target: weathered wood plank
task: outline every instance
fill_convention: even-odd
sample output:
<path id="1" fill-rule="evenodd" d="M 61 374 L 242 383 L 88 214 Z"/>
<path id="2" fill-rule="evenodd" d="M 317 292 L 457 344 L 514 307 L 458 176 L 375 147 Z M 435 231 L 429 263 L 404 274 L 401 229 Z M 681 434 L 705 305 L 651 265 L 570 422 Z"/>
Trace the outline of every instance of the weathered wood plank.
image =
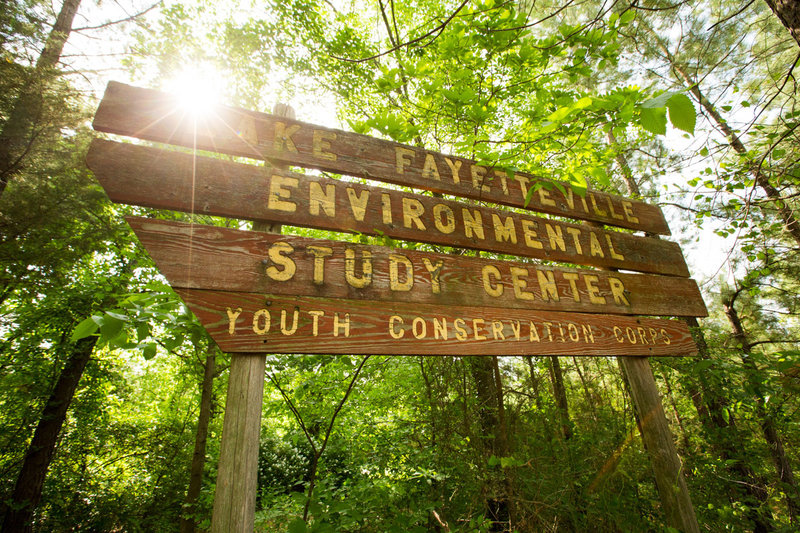
<path id="1" fill-rule="evenodd" d="M 617 355 L 664 356 L 693 355 L 697 351 L 687 326 L 680 321 L 636 317 L 478 307 L 444 306 L 416 303 L 396 303 L 379 307 L 368 301 L 283 296 L 176 288 L 177 292 L 224 351 L 247 352 L 341 354 L 432 355 L 533 355 L 537 354 L 610 356 Z"/>
<path id="2" fill-rule="evenodd" d="M 507 172 L 499 167 L 488 168 L 464 158 L 450 156 L 363 135 L 327 128 L 272 115 L 218 105 L 200 120 L 182 111 L 174 95 L 110 82 L 93 123 L 95 130 L 234 155 L 267 160 L 361 177 L 484 201 L 654 233 L 669 234 L 669 228 L 658 206 L 589 189 L 584 198 L 574 193 L 568 184 L 560 183 L 556 188 L 553 181 L 522 172 Z M 526 197 L 531 186 L 535 191 L 526 207 Z"/>
<path id="3" fill-rule="evenodd" d="M 211 529 L 211 533 L 249 533 L 253 531 L 256 499 L 258 470 L 258 444 L 260 436 L 265 362 L 265 354 L 232 353 L 218 470 Z"/>
<path id="4" fill-rule="evenodd" d="M 670 316 L 708 316 L 699 289 L 693 279 L 556 267 L 536 264 L 424 252 L 293 236 L 262 234 L 232 229 L 134 217 L 126 218 L 162 273 L 173 287 L 364 300 L 389 303 L 400 302 L 622 314 Z"/>
<path id="5" fill-rule="evenodd" d="M 340 180 L 301 175 L 280 170 L 224 161 L 152 148 L 95 140 L 87 156 L 87 163 L 114 202 L 214 215 L 270 221 L 329 230 L 388 236 L 392 238 L 469 248 L 570 263 L 688 277 L 688 269 L 678 245 L 672 242 L 577 224 L 531 216 Z"/>
<path id="6" fill-rule="evenodd" d="M 700 530 L 688 490 L 682 463 L 678 455 L 648 359 L 635 357 L 621 357 L 619 360 L 624 369 L 630 384 L 631 394 L 640 414 L 640 428 L 643 441 L 653 467 L 657 488 L 664 511 L 667 525 L 679 531 L 687 533 L 699 533 Z"/>

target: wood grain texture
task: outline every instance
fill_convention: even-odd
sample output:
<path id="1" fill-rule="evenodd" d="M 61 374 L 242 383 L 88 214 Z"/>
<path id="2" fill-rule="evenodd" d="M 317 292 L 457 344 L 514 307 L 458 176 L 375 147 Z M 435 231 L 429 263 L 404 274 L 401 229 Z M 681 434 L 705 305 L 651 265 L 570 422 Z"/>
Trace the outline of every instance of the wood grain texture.
<path id="1" fill-rule="evenodd" d="M 685 322 L 635 317 L 480 307 L 444 306 L 425 304 L 395 303 L 377 308 L 372 302 L 177 288 L 177 292 L 224 351 L 241 352 L 336 354 L 439 355 L 583 355 L 606 356 L 620 355 L 661 356 L 695 355 L 696 348 Z"/>
<path id="2" fill-rule="evenodd" d="M 126 218 L 162 273 L 173 287 L 350 299 L 388 303 L 397 302 L 625 314 L 670 316 L 708 316 L 697 285 L 692 279 L 557 267 L 514 261 L 503 261 L 282 235 L 261 234 L 225 228 L 135 217 Z"/>
<path id="3" fill-rule="evenodd" d="M 265 354 L 232 353 L 218 470 L 211 529 L 211 533 L 253 533 L 258 469 L 258 444 L 260 435 L 265 363 Z"/>
<path id="4" fill-rule="evenodd" d="M 623 366 L 629 381 L 632 396 L 640 415 L 640 426 L 642 438 L 653 467 L 657 488 L 663 508 L 667 525 L 681 532 L 698 533 L 700 530 L 687 487 L 683 470 L 663 408 L 648 358 L 622 357 L 618 360 Z"/>
<path id="5" fill-rule="evenodd" d="M 678 244 L 667 241 L 484 207 L 345 181 L 305 175 L 152 148 L 94 140 L 87 156 L 87 163 L 113 202 L 213 215 L 269 221 L 321 229 L 387 236 L 391 238 L 468 248 L 570 263 L 688 277 L 688 270 Z"/>
<path id="6" fill-rule="evenodd" d="M 216 105 L 203 119 L 197 119 L 181 109 L 173 95 L 112 82 L 108 86 L 93 123 L 95 130 L 239 156 L 267 160 L 392 183 L 468 198 L 654 233 L 669 234 L 669 229 L 660 209 L 656 206 L 589 189 L 583 199 L 567 185 L 522 172 L 512 172 L 478 165 L 473 161 L 357 134 L 323 127 L 273 115 Z M 534 193 L 527 200 L 529 188 L 534 188 Z"/>

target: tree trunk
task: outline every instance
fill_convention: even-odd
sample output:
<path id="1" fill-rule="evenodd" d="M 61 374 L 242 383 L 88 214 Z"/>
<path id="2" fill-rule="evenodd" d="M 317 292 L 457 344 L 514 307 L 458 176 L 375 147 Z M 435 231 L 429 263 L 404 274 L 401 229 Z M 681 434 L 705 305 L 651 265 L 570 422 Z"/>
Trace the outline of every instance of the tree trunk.
<path id="1" fill-rule="evenodd" d="M 539 387 L 539 378 L 534 365 L 532 356 L 524 356 L 529 368 L 531 386 L 534 396 L 534 401 L 538 412 L 541 413 L 543 412 L 543 406 L 540 392 Z"/>
<path id="2" fill-rule="evenodd" d="M 783 484 L 782 490 L 786 492 L 786 501 L 789 512 L 791 523 L 796 526 L 800 515 L 800 493 L 794 477 L 792 467 L 785 452 L 781 436 L 776 427 L 773 417 L 764 411 L 761 423 L 762 433 L 769 446 L 771 456 L 780 480 Z"/>
<path id="3" fill-rule="evenodd" d="M 766 0 L 766 2 L 781 22 L 789 31 L 796 42 L 800 47 L 800 4 L 795 0 Z"/>
<path id="4" fill-rule="evenodd" d="M 662 372 L 662 378 L 664 381 L 666 390 L 666 394 L 675 417 L 676 421 L 681 432 L 682 440 L 684 447 L 688 450 L 690 443 L 688 433 L 687 433 L 684 422 L 676 403 L 670 381 L 666 372 Z"/>
<path id="5" fill-rule="evenodd" d="M 592 414 L 592 418 L 596 423 L 598 420 L 597 411 L 595 407 L 596 400 L 589 388 L 584 372 L 581 368 L 580 364 L 576 357 L 571 357 L 577 373 L 581 382 L 585 400 Z"/>
<path id="6" fill-rule="evenodd" d="M 75 344 L 67 361 L 45 406 L 31 442 L 26 453 L 2 526 L 2 533 L 32 532 L 33 514 L 41 499 L 45 478 L 53 456 L 60 431 L 66 418 L 67 411 L 76 391 L 80 379 L 93 351 L 97 338 L 93 336 L 82 339 Z"/>
<path id="7" fill-rule="evenodd" d="M 503 456 L 510 456 L 510 443 L 508 437 L 508 430 L 505 417 L 504 398 L 501 373 L 499 366 L 499 358 L 496 356 L 491 357 L 494 382 L 494 391 L 496 398 L 495 403 L 497 411 L 497 424 L 498 430 L 496 450 Z"/>
<path id="8" fill-rule="evenodd" d="M 508 440 L 506 432 L 502 400 L 502 390 L 497 389 L 502 386 L 499 375 L 495 369 L 495 357 L 487 356 L 468 357 L 469 367 L 475 384 L 479 405 L 479 414 L 481 437 L 484 447 L 484 454 L 487 458 L 493 456 L 498 458 L 508 456 Z M 489 531 L 506 531 L 506 526 L 510 520 L 510 506 L 508 498 L 510 483 L 504 472 L 500 471 L 503 478 L 499 480 L 490 477 L 486 501 L 488 517 L 492 520 L 492 527 Z"/>
<path id="9" fill-rule="evenodd" d="M 0 198 L 8 183 L 21 167 L 24 158 L 36 137 L 35 124 L 40 122 L 43 102 L 43 94 L 49 82 L 54 76 L 54 69 L 61 56 L 63 48 L 72 29 L 72 25 L 81 0 L 64 0 L 55 23 L 27 83 L 18 97 L 0 133 Z"/>
<path id="10" fill-rule="evenodd" d="M 204 374 L 201 389 L 200 409 L 196 434 L 195 443 L 190 472 L 190 478 L 185 501 L 184 510 L 180 528 L 180 533 L 193 533 L 196 529 L 196 502 L 201 490 L 206 456 L 206 448 L 213 396 L 213 384 L 216 371 L 216 349 L 210 348 L 204 366 Z"/>
<path id="11" fill-rule="evenodd" d="M 692 78 L 681 65 L 677 64 L 674 58 L 663 43 L 659 39 L 658 44 L 667 57 L 673 70 L 682 81 L 690 92 L 713 120 L 719 129 L 728 140 L 731 147 L 739 154 L 743 156 L 747 155 L 747 149 L 741 139 L 728 124 L 726 120 L 721 116 L 712 102 L 708 100 L 700 88 L 700 83 Z M 764 192 L 775 208 L 784 224 L 784 229 L 796 243 L 800 245 L 800 223 L 795 217 L 794 213 L 780 193 L 769 181 L 768 177 L 764 174 L 755 162 L 750 162 L 749 171 L 755 182 Z"/>
<path id="12" fill-rule="evenodd" d="M 745 505 L 748 519 L 753 522 L 754 533 L 768 533 L 774 530 L 774 517 L 767 503 L 768 493 L 765 486 L 758 478 L 747 460 L 742 455 L 740 446 L 743 439 L 735 423 L 735 415 L 726 412 L 727 401 L 723 398 L 704 381 L 699 388 L 694 381 L 689 381 L 686 385 L 710 445 L 720 455 L 733 479 L 741 482 L 731 484 L 731 497 Z M 700 359 L 710 359 L 709 349 L 696 317 L 684 318 L 697 344 Z"/>
<path id="13" fill-rule="evenodd" d="M 266 356 L 262 354 L 232 353 L 220 451 L 211 527 L 211 533 L 245 533 L 253 531 L 256 499 L 258 460 L 258 448 L 260 433 Z"/>
<path id="14" fill-rule="evenodd" d="M 554 398 L 559 415 L 562 435 L 565 440 L 569 440 L 572 436 L 572 424 L 570 419 L 569 410 L 563 379 L 563 375 L 559 360 L 557 356 L 549 356 L 549 369 L 552 385 Z"/>
<path id="15" fill-rule="evenodd" d="M 739 346 L 741 350 L 743 366 L 748 372 L 748 380 L 755 397 L 756 412 L 763 435 L 767 444 L 779 478 L 783 485 L 782 489 L 786 496 L 786 504 L 792 524 L 796 524 L 800 515 L 800 491 L 794 478 L 793 470 L 787 456 L 773 416 L 766 407 L 766 402 L 758 369 L 750 356 L 752 345 L 749 340 L 735 306 L 735 300 L 742 290 L 741 288 L 723 302 L 723 310 L 732 328 L 732 336 Z"/>

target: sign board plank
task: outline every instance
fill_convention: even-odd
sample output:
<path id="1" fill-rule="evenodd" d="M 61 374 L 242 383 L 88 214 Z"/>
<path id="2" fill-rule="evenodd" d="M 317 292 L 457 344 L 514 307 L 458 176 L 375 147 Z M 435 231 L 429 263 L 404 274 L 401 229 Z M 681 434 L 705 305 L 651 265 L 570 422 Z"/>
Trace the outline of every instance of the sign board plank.
<path id="1" fill-rule="evenodd" d="M 523 172 L 508 172 L 498 167 L 488 168 L 473 161 L 349 132 L 327 128 L 272 115 L 219 105 L 199 119 L 180 109 L 175 96 L 153 90 L 137 88 L 110 81 L 93 123 L 95 130 L 240 156 L 255 158 L 350 175 L 505 205 L 659 234 L 669 234 L 669 229 L 661 211 L 657 206 L 589 189 L 583 197 L 571 189 L 569 184 L 555 182 Z M 528 199 L 528 192 L 532 187 L 535 191 Z"/>
<path id="2" fill-rule="evenodd" d="M 87 156 L 87 163 L 114 202 L 214 215 L 270 221 L 293 225 L 387 237 L 586 265 L 688 277 L 688 269 L 678 245 L 669 241 L 516 213 L 345 181 L 304 175 L 273 169 L 139 146 L 94 140 Z"/>
<path id="3" fill-rule="evenodd" d="M 373 301 L 387 303 L 399 302 L 465 306 L 667 316 L 708 316 L 697 285 L 692 279 L 557 267 L 538 264 L 451 255 L 239 230 L 136 217 L 126 218 L 162 273 L 173 287 Z"/>
<path id="4" fill-rule="evenodd" d="M 528 355 L 661 356 L 694 355 L 697 351 L 687 326 L 681 321 L 635 317 L 478 307 L 444 306 L 416 303 L 395 303 L 379 306 L 367 301 L 285 296 L 178 288 L 177 292 L 206 328 L 222 350 L 229 352 L 305 353 L 316 354 L 471 355 Z"/>

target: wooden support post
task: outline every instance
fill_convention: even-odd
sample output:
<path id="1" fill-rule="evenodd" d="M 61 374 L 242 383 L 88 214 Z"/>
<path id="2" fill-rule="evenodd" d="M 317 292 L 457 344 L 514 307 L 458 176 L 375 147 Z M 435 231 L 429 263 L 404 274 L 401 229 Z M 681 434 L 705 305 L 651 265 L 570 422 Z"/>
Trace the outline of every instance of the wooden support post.
<path id="1" fill-rule="evenodd" d="M 657 488 L 666 518 L 667 525 L 684 533 L 699 533 L 699 527 L 682 470 L 682 466 L 667 422 L 648 358 L 640 357 L 619 357 L 627 375 L 633 400 L 640 415 L 640 428 L 643 441 L 651 460 L 655 476 Z"/>
<path id="2" fill-rule="evenodd" d="M 261 424 L 266 354 L 232 353 L 229 381 L 214 503 L 211 533 L 253 533 L 257 488 L 258 456 Z M 256 221 L 253 225 L 253 231 L 280 233 L 282 225 Z M 294 119 L 296 114 L 290 106 L 278 103 L 272 113 Z"/>
<path id="3" fill-rule="evenodd" d="M 211 533 L 252 533 L 254 526 L 254 516 L 256 499 L 258 455 L 264 382 L 265 356 L 261 354 L 246 354 L 232 353 L 231 363 L 214 504 Z"/>

